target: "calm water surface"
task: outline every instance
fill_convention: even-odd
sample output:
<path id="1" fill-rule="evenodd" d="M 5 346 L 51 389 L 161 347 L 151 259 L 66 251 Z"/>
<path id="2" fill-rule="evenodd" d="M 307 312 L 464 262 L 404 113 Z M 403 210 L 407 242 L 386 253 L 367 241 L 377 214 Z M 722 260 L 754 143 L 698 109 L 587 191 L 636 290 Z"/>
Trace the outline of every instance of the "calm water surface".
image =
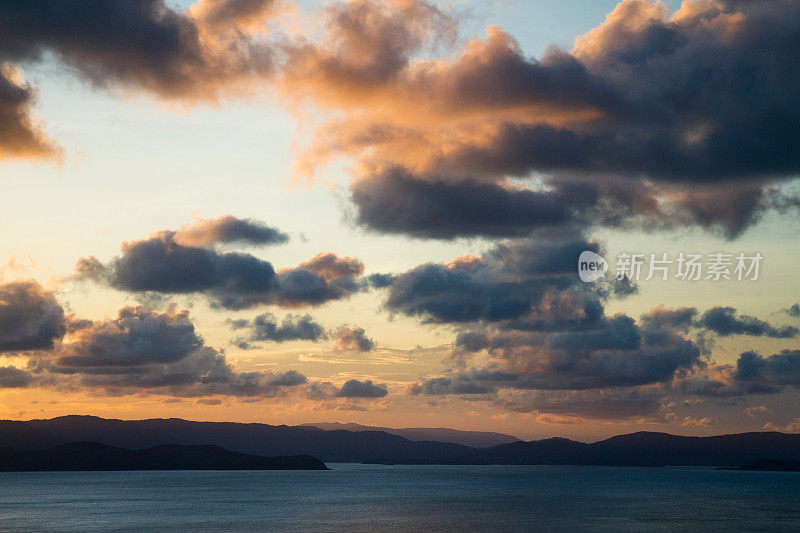
<path id="1" fill-rule="evenodd" d="M 328 472 L 205 472 L 0 473 L 0 531 L 320 531 L 405 531 L 417 529 L 440 531 L 582 530 L 601 531 L 758 531 L 769 530 L 800 531 L 800 473 L 769 473 L 724 471 L 696 468 L 627 468 L 528 466 L 377 466 L 334 464 Z"/>

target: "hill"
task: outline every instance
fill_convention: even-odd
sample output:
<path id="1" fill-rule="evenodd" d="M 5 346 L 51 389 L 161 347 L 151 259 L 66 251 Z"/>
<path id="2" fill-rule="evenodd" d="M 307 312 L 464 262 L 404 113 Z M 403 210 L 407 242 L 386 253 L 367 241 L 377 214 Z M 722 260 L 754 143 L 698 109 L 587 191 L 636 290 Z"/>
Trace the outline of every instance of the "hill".
<path id="1" fill-rule="evenodd" d="M 390 461 L 402 461 L 420 457 L 437 460 L 463 455 L 475 449 L 450 443 L 422 441 L 417 442 L 383 432 L 323 431 L 312 428 L 224 422 L 198 422 L 179 419 L 154 419 L 129 421 L 72 415 L 43 420 L 17 421 L 0 421 L 0 447 L 41 450 L 72 442 L 94 442 L 131 449 L 139 449 L 166 444 L 191 445 L 213 445 L 237 452 L 265 456 L 295 455 L 302 454 L 316 457 L 325 462 L 364 462 L 380 456 Z"/>
<path id="2" fill-rule="evenodd" d="M 42 450 L 73 442 L 93 442 L 129 449 L 140 449 L 163 445 L 215 445 L 239 453 L 264 456 L 309 455 L 326 462 L 429 464 L 506 464 L 659 466 L 668 465 L 737 467 L 751 461 L 766 458 L 782 461 L 800 461 L 800 435 L 774 432 L 759 432 L 703 437 L 690 437 L 651 432 L 640 432 L 618 436 L 592 443 L 555 438 L 527 442 L 519 441 L 480 448 L 447 442 L 419 441 L 377 430 L 326 430 L 311 426 L 279 426 L 222 422 L 197 422 L 178 419 L 158 419 L 127 421 L 85 416 L 67 416 L 44 420 L 18 421 L 0 421 L 0 447 L 28 450 Z"/>
<path id="3" fill-rule="evenodd" d="M 565 465 L 669 466 L 737 466 L 760 458 L 767 457 L 783 461 L 800 461 L 800 435 L 774 432 L 759 432 L 703 437 L 690 437 L 651 432 L 638 432 L 614 437 L 594 443 L 583 443 L 561 438 L 555 438 L 536 441 L 510 443 L 451 457 L 447 461 L 422 459 L 417 463 Z M 401 461 L 408 464 L 416 461 Z"/>
<path id="4" fill-rule="evenodd" d="M 446 428 L 394 428 L 362 425 L 355 423 L 322 422 L 303 424 L 296 427 L 314 427 L 327 431 L 335 430 L 358 431 L 379 431 L 400 436 L 412 441 L 433 441 L 453 443 L 476 448 L 482 448 L 519 441 L 519 439 L 511 435 L 493 432 L 471 431 L 458 430 Z"/>
<path id="5" fill-rule="evenodd" d="M 165 445 L 139 450 L 133 450 L 91 442 L 68 443 L 45 450 L 24 450 L 12 448 L 0 448 L 0 471 L 8 472 L 25 471 L 115 471 L 138 470 L 328 470 L 324 463 L 308 455 L 272 457 L 265 457 L 234 452 L 215 446 L 193 446 Z"/>

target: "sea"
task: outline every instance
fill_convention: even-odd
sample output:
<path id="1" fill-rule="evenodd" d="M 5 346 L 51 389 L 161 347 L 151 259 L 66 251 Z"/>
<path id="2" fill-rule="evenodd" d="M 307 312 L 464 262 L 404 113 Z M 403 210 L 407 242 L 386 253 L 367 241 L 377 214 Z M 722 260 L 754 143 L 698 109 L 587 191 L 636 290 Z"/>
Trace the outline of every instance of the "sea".
<path id="1" fill-rule="evenodd" d="M 0 531 L 129 532 L 274 531 L 653 531 L 800 531 L 800 473 L 717 470 L 709 468 L 647 468 L 552 466 L 398 466 L 331 464 L 329 471 L 180 471 L 0 473 Z"/>

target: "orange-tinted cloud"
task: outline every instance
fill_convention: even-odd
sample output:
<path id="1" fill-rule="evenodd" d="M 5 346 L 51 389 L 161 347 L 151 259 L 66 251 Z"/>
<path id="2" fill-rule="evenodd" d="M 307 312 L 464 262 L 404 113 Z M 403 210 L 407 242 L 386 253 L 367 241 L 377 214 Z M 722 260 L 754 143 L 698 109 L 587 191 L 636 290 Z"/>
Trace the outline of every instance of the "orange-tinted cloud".
<path id="1" fill-rule="evenodd" d="M 331 122 L 323 123 L 295 165 L 299 177 L 307 176 L 336 156 L 356 159 L 352 190 L 360 224 L 375 230 L 427 236 L 437 233 L 441 219 L 420 220 L 425 229 L 410 228 L 402 215 L 394 228 L 389 217 L 371 216 L 372 206 L 444 204 L 452 214 L 473 210 L 466 196 L 452 189 L 461 182 L 471 189 L 490 183 L 507 187 L 509 178 L 518 180 L 514 198 L 497 205 L 497 218 L 527 197 L 568 181 L 593 186 L 599 196 L 584 224 L 655 227 L 690 224 L 737 236 L 769 209 L 797 207 L 798 199 L 781 197 L 770 185 L 773 180 L 792 178 L 800 168 L 793 134 L 800 125 L 798 84 L 794 78 L 800 12 L 796 2 L 734 2 L 688 1 L 673 15 L 662 5 L 644 0 L 624 0 L 599 27 L 578 38 L 572 51 L 550 48 L 540 60 L 527 58 L 514 39 L 501 29 L 489 26 L 486 37 L 469 40 L 453 57 L 417 58 L 420 50 L 448 40 L 453 19 L 423 5 L 374 1 L 343 4 L 325 18 L 328 35 L 345 35 L 341 42 L 321 40 L 292 48 L 279 79 L 287 97 L 316 105 Z M 498 234 L 493 212 L 446 236 Z M 383 193 L 389 172 L 420 185 Z M 513 236 L 535 225 L 524 219 L 516 231 L 512 222 L 501 235 Z M 638 194 L 634 204 L 619 196 L 628 183 Z M 586 207 L 584 195 L 566 209 L 578 212 Z M 387 46 L 382 36 L 397 34 L 396 47 Z M 552 225 L 559 222 L 545 216 L 537 225 Z M 695 193 L 713 197 L 711 202 L 695 200 Z"/>
<path id="2" fill-rule="evenodd" d="M 241 219 L 231 215 L 223 215 L 214 219 L 197 219 L 193 223 L 185 225 L 175 232 L 174 238 L 177 243 L 186 246 L 202 247 L 222 243 L 243 243 L 256 245 L 279 244 L 288 242 L 288 235 L 275 228 L 271 227 L 260 221 L 252 219 Z"/>
<path id="3" fill-rule="evenodd" d="M 0 61 L 5 65 L 0 75 L 0 157 L 48 158 L 58 156 L 58 148 L 42 131 L 41 127 L 31 115 L 34 91 L 24 83 L 11 65 L 25 65 L 39 62 L 48 53 L 69 67 L 71 71 L 100 88 L 123 92 L 142 91 L 163 99 L 190 102 L 200 100 L 215 101 L 224 93 L 252 92 L 252 83 L 268 78 L 273 73 L 276 54 L 269 32 L 250 34 L 237 29 L 267 21 L 278 13 L 269 2 L 234 0 L 210 3 L 202 2 L 187 12 L 176 11 L 160 0 L 123 0 L 111 2 L 80 1 L 51 3 L 41 0 L 31 1 L 0 6 Z"/>
<path id="4" fill-rule="evenodd" d="M 43 132 L 40 123 L 31 115 L 35 97 L 35 90 L 25 83 L 17 69 L 9 64 L 0 66 L 0 159 L 21 158 L 49 158 L 57 156 L 59 152 L 57 145 Z"/>

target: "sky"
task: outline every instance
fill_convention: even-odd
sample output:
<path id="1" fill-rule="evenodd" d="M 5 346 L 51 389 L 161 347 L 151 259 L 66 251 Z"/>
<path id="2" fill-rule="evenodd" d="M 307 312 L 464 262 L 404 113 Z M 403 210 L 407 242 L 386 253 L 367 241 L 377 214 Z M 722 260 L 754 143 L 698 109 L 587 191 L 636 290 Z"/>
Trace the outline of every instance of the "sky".
<path id="1" fill-rule="evenodd" d="M 327 2 L 276 0 L 123 1 L 106 4 L 78 0 L 61 4 L 0 2 L 0 347 L 0 418 L 25 419 L 81 414 L 130 419 L 162 417 L 292 424 L 334 421 L 397 427 L 444 427 L 505 432 L 527 439 L 561 436 L 589 440 L 640 430 L 699 435 L 766 430 L 800 432 L 800 281 L 796 279 L 800 154 L 799 4 L 789 1 L 512 1 L 435 3 L 418 0 Z M 603 257 L 607 271 L 595 281 L 581 281 L 579 259 L 585 250 Z M 682 277 L 679 262 L 695 255 L 701 273 Z M 644 263 L 639 275 L 624 266 L 632 255 Z M 648 271 L 656 258 L 667 271 Z"/>

